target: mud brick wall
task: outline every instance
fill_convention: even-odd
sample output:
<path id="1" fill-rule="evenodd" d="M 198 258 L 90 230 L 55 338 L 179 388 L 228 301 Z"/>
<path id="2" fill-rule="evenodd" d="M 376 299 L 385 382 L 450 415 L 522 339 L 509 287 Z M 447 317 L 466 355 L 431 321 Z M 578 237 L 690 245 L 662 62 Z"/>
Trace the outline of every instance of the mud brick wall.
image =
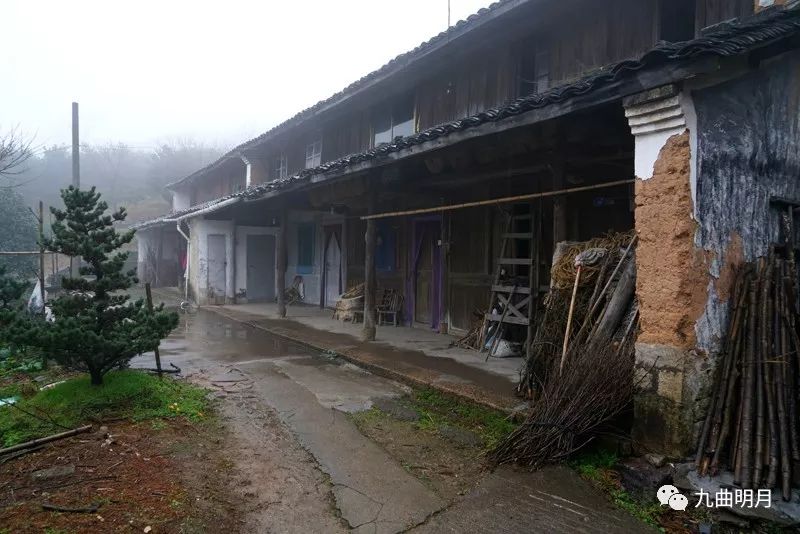
<path id="1" fill-rule="evenodd" d="M 690 180 L 691 151 L 689 131 L 669 137 L 658 155 L 651 179 L 636 181 L 636 228 L 639 239 L 637 250 L 637 292 L 640 308 L 641 331 L 637 343 L 637 373 L 642 389 L 636 400 L 636 414 L 635 439 L 645 447 L 676 455 L 684 454 L 688 450 L 691 421 L 687 416 L 684 401 L 691 401 L 684 392 L 685 368 L 693 356 L 692 351 L 696 340 L 693 326 L 703 312 L 707 296 L 708 275 L 703 254 L 698 252 L 694 244 L 696 225 L 692 217 L 693 210 Z"/>
<path id="2" fill-rule="evenodd" d="M 771 244 L 780 238 L 779 213 L 769 204 L 772 197 L 800 199 L 800 53 L 794 52 L 781 55 L 735 78 L 708 86 L 683 87 L 682 101 L 688 131 L 670 136 L 661 147 L 650 178 L 636 181 L 636 228 L 640 238 L 637 254 L 637 289 L 641 310 L 641 329 L 636 346 L 636 366 L 642 389 L 636 399 L 634 437 L 643 447 L 679 457 L 692 451 L 697 431 L 704 417 L 713 370 L 724 345 L 731 287 L 735 270 L 743 261 L 754 261 L 767 254 Z"/>

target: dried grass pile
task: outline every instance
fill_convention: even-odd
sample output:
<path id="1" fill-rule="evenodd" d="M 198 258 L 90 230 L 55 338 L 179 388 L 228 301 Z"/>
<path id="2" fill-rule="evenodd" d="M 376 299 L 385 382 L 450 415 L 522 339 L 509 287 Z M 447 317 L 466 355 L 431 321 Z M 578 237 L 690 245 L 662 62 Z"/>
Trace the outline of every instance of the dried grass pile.
<path id="1" fill-rule="evenodd" d="M 517 393 L 524 398 L 533 399 L 551 373 L 558 368 L 561 359 L 571 302 L 571 294 L 576 277 L 575 258 L 585 251 L 596 248 L 603 248 L 607 251 L 602 262 L 595 266 L 583 269 L 573 308 L 572 328 L 569 337 L 569 345 L 573 351 L 608 336 L 609 326 L 618 328 L 618 324 L 608 325 L 615 318 L 609 317 L 602 331 L 597 332 L 607 307 L 628 267 L 633 268 L 635 277 L 634 253 L 635 233 L 618 233 L 572 245 L 553 265 L 551 289 L 544 300 L 544 309 L 520 376 Z M 634 303 L 625 309 L 625 323 L 630 331 L 635 327 L 637 316 Z M 630 343 L 632 330 L 628 334 L 621 342 Z M 592 280 L 584 285 L 584 280 Z"/>

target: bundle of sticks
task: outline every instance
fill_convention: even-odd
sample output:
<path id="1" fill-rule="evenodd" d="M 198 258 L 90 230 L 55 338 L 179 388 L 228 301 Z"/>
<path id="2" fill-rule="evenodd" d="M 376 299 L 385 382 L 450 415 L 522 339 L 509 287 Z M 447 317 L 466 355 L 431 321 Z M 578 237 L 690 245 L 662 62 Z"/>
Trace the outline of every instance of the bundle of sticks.
<path id="1" fill-rule="evenodd" d="M 608 248 L 595 268 L 594 284 L 581 286 L 580 270 L 574 272 L 572 289 L 562 289 L 553 284 L 545 300 L 545 308 L 528 352 L 528 357 L 521 372 L 517 392 L 521 396 L 531 399 L 553 373 L 558 374 L 568 360 L 577 353 L 594 348 L 604 343 L 613 341 L 617 351 L 621 352 L 632 347 L 638 321 L 638 307 L 635 297 L 635 250 L 636 236 L 631 234 L 611 234 Z M 572 263 L 582 252 L 595 250 L 600 242 L 594 240 L 585 244 L 593 248 L 573 246 L 570 253 Z M 624 250 L 618 246 L 620 235 L 627 236 Z"/>
<path id="2" fill-rule="evenodd" d="M 457 340 L 451 343 L 451 346 L 457 346 L 463 348 L 475 350 L 479 349 L 479 340 L 481 328 L 483 327 L 483 319 L 487 311 L 476 309 L 473 311 L 469 329 L 466 334 Z"/>
<path id="3" fill-rule="evenodd" d="M 698 441 L 696 464 L 700 475 L 716 474 L 722 465 L 734 471 L 734 482 L 744 488 L 780 488 L 784 500 L 791 499 L 791 487 L 800 485 L 800 445 L 798 439 L 798 371 L 800 367 L 800 336 L 800 324 L 796 305 L 797 275 L 793 254 L 789 247 L 783 247 L 782 252 L 773 246 L 768 258 L 760 260 L 757 266 L 746 264 L 738 270 L 732 295 L 730 319 L 725 348 L 718 365 L 707 416 Z"/>
<path id="4" fill-rule="evenodd" d="M 576 269 L 573 290 L 553 288 L 548 296 L 547 308 L 538 330 L 517 389 L 519 394 L 533 400 L 525 422 L 499 443 L 489 456 L 497 463 L 519 463 L 533 468 L 563 459 L 588 443 L 631 403 L 634 387 L 634 343 L 638 322 L 638 309 L 635 294 L 635 236 L 629 236 L 626 248 L 622 250 L 616 245 L 609 246 L 604 254 L 594 253 L 599 259 L 594 282 L 580 290 L 580 269 Z M 576 251 L 579 267 L 581 251 Z"/>

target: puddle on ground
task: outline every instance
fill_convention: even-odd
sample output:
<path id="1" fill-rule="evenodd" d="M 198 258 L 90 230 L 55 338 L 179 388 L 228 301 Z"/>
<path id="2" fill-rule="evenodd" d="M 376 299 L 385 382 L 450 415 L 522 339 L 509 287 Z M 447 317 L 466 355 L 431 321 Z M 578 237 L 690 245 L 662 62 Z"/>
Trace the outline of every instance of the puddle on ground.
<path id="1" fill-rule="evenodd" d="M 317 355 L 316 351 L 244 324 L 226 318 L 214 313 L 200 309 L 191 314 L 181 313 L 179 326 L 161 343 L 160 352 L 162 357 L 184 358 L 192 355 L 199 356 L 213 356 L 214 360 L 224 363 L 236 363 L 255 360 Z"/>

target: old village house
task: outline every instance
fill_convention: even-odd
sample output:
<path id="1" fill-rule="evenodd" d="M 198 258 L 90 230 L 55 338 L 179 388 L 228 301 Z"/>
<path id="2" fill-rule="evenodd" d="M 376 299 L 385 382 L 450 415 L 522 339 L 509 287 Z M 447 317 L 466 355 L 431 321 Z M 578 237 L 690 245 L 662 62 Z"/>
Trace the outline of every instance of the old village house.
<path id="1" fill-rule="evenodd" d="M 634 434 L 642 444 L 674 455 L 687 452 L 701 414 L 696 413 L 717 354 L 727 319 L 732 267 L 763 255 L 780 230 L 778 216 L 769 204 L 771 196 L 800 200 L 800 88 L 800 13 L 793 6 L 756 0 L 615 0 L 597 1 L 501 0 L 274 128 L 234 148 L 216 162 L 171 184 L 173 212 L 138 227 L 140 277 L 162 286 L 187 285 L 188 296 L 201 305 L 282 301 L 283 288 L 294 287 L 305 304 L 331 309 L 344 291 L 366 280 L 367 288 L 393 289 L 403 298 L 400 319 L 405 326 L 458 334 L 470 328 L 474 310 L 485 309 L 492 290 L 516 293 L 519 314 L 514 317 L 523 328 L 534 323 L 540 296 L 546 291 L 556 243 L 586 240 L 609 232 L 635 230 L 638 237 L 636 294 L 640 303 L 641 328 L 636 347 L 637 366 L 647 385 L 636 401 Z M 515 288 L 492 288 L 498 262 L 522 280 Z M 367 297 L 366 335 L 375 336 L 370 311 L 376 303 Z"/>

